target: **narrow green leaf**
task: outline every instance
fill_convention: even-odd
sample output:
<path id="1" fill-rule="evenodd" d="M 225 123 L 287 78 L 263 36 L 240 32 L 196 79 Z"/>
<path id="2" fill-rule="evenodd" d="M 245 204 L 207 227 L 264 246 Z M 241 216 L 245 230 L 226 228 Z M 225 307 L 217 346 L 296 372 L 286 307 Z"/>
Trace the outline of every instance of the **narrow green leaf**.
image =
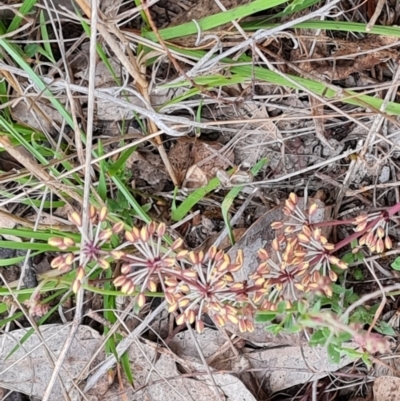
<path id="1" fill-rule="evenodd" d="M 55 64 L 56 62 L 55 58 L 54 58 L 47 29 L 46 23 L 43 10 L 41 10 L 40 15 L 40 25 L 42 40 L 45 41 L 43 45 L 49 59 L 51 61 Z"/>
<path id="2" fill-rule="evenodd" d="M 203 187 L 197 189 L 188 196 L 176 209 L 172 211 L 171 216 L 172 221 L 178 221 L 182 220 L 185 216 L 191 209 L 195 205 L 201 200 L 209 193 L 217 188 L 220 184 L 220 180 L 216 177 L 211 179 L 207 185 Z M 231 170 L 227 173 L 230 173 L 234 170 Z"/>
<path id="3" fill-rule="evenodd" d="M 37 2 L 37 0 L 25 0 L 19 10 L 19 14 L 16 14 L 13 19 L 7 30 L 7 33 L 11 32 L 15 30 L 19 27 L 22 20 L 23 20 L 23 16 L 25 16 L 31 11 L 33 7 Z"/>
<path id="4" fill-rule="evenodd" d="M 268 9 L 275 7 L 286 2 L 288 0 L 255 0 L 248 4 L 240 6 L 224 12 L 219 13 L 203 18 L 198 21 L 198 25 L 202 31 L 209 30 L 230 22 L 256 13 Z M 159 30 L 159 35 L 165 40 L 182 37 L 197 33 L 198 29 L 196 24 L 192 22 L 189 22 L 184 24 Z M 150 40 L 157 41 L 157 36 L 152 32 L 142 32 L 143 36 Z"/>
<path id="5" fill-rule="evenodd" d="M 234 245 L 235 241 L 231 225 L 230 226 L 229 215 L 228 217 L 229 210 L 232 205 L 234 200 L 242 190 L 243 190 L 244 186 L 239 186 L 230 190 L 226 196 L 221 206 L 222 213 L 225 224 L 228 229 L 228 234 L 231 244 Z M 267 162 L 267 158 L 263 158 L 250 170 L 254 177 L 258 173 Z"/>
<path id="6" fill-rule="evenodd" d="M 327 348 L 329 360 L 330 363 L 337 364 L 340 362 L 340 353 L 337 349 L 337 347 L 333 344 L 328 344 Z"/>

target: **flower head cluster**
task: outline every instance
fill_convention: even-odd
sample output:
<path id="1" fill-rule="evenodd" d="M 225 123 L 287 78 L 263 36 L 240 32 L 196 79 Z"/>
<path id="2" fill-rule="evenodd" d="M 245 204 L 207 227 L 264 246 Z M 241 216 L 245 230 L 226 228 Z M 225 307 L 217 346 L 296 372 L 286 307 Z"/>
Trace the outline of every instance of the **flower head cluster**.
<path id="1" fill-rule="evenodd" d="M 108 243 L 112 235 L 120 233 L 124 228 L 123 223 L 119 222 L 114 224 L 111 228 L 104 228 L 104 223 L 107 217 L 107 208 L 105 207 L 98 210 L 91 206 L 89 210 L 88 229 L 84 229 L 82 217 L 79 213 L 74 212 L 69 216 L 69 220 L 76 226 L 82 237 L 83 241 L 77 244 L 72 238 L 66 237 L 53 237 L 48 240 L 49 245 L 56 247 L 60 250 L 65 251 L 75 246 L 76 250 L 60 255 L 51 261 L 51 266 L 59 270 L 64 273 L 70 270 L 77 264 L 79 265 L 77 269 L 77 274 L 74 282 L 72 288 L 74 292 L 78 291 L 86 274 L 85 269 L 89 264 L 93 264 L 92 269 L 99 267 L 107 270 L 110 266 L 110 258 L 114 259 L 119 259 L 121 255 L 117 251 L 110 252 L 103 250 L 104 244 Z"/>
<path id="2" fill-rule="evenodd" d="M 168 277 L 165 282 L 167 286 L 165 294 L 168 303 L 170 312 L 181 309 L 182 313 L 177 317 L 177 323 L 181 324 L 187 321 L 191 323 L 195 322 L 198 331 L 202 331 L 203 325 L 201 318 L 202 314 L 206 313 L 212 317 L 219 326 L 223 326 L 228 322 L 239 323 L 238 308 L 243 302 L 248 302 L 247 290 L 244 283 L 236 282 L 232 274 L 240 270 L 243 264 L 243 255 L 240 251 L 234 263 L 224 251 L 218 251 L 214 246 L 207 253 L 201 252 L 189 252 L 186 256 L 184 253 L 178 254 L 177 261 L 180 268 L 179 273 L 175 273 Z M 244 329 L 243 323 L 240 327 Z M 246 328 L 251 329 L 250 325 Z"/>
<path id="3" fill-rule="evenodd" d="M 135 292 L 139 292 L 138 303 L 140 307 L 144 305 L 145 301 L 144 291 L 156 292 L 159 284 L 165 291 L 164 276 L 175 269 L 175 261 L 174 252 L 180 249 L 183 243 L 181 239 L 176 240 L 173 244 L 167 247 L 163 239 L 166 232 L 166 225 L 163 223 L 158 224 L 153 222 L 140 229 L 136 227 L 129 231 L 126 231 L 125 236 L 127 243 L 133 245 L 136 250 L 134 253 L 121 252 L 120 259 L 124 260 L 121 269 L 121 275 L 114 280 L 114 285 L 121 288 L 122 292 L 130 296 Z"/>
<path id="4" fill-rule="evenodd" d="M 76 266 L 76 276 L 72 286 L 73 291 L 78 291 L 84 278 L 88 275 L 86 267 L 108 269 L 113 261 L 118 260 L 121 266 L 112 283 L 124 294 L 136 296 L 136 304 L 141 307 L 146 303 L 146 293 L 153 293 L 159 290 L 163 292 L 170 312 L 175 313 L 178 324 L 195 323 L 197 331 L 201 332 L 204 327 L 202 316 L 207 313 L 220 327 L 229 322 L 238 324 L 241 331 L 250 331 L 254 329 L 254 308 L 248 306 L 250 290 L 245 282 L 236 282 L 233 275 L 243 266 L 243 255 L 240 251 L 233 262 L 229 256 L 213 247 L 207 253 L 182 250 L 183 240 L 179 239 L 172 243 L 166 241 L 166 224 L 153 222 L 140 228 L 135 227 L 124 234 L 125 242 L 112 251 L 104 247 L 112 235 L 121 233 L 124 226 L 118 223 L 109 228 L 105 227 L 106 209 L 98 211 L 91 209 L 89 230 L 83 230 L 81 216 L 74 212 L 69 218 L 77 226 L 84 240 L 82 246 L 69 238 L 54 237 L 49 240 L 49 244 L 68 252 L 57 257 L 52 262 L 52 266 L 66 272 Z M 73 246 L 78 250 L 70 251 Z"/>
<path id="5" fill-rule="evenodd" d="M 354 224 L 356 225 L 355 232 L 364 232 L 364 234 L 360 237 L 359 242 L 360 247 L 365 245 L 371 252 L 381 253 L 392 248 L 392 241 L 388 235 L 389 227 L 389 220 L 385 218 L 385 213 L 379 212 L 378 213 L 362 214 L 354 219 Z"/>
<path id="6" fill-rule="evenodd" d="M 334 265 L 341 269 L 346 269 L 348 265 L 332 254 L 334 247 L 322 233 L 321 229 L 313 226 L 313 217 L 318 209 L 318 204 L 312 203 L 306 212 L 300 207 L 298 198 L 293 192 L 285 202 L 284 213 L 287 218 L 283 221 L 273 223 L 272 227 L 278 231 L 276 238 L 272 241 L 270 253 L 264 249 L 259 251 L 260 264 L 254 274 L 250 277 L 256 285 L 263 285 L 265 296 L 259 296 L 264 291 L 258 290 L 254 302 L 260 302 L 262 309 L 275 309 L 278 302 L 285 301 L 289 307 L 292 301 L 297 300 L 305 293 L 311 291 L 331 295 L 331 283 L 337 280 L 337 274 L 330 268 Z"/>

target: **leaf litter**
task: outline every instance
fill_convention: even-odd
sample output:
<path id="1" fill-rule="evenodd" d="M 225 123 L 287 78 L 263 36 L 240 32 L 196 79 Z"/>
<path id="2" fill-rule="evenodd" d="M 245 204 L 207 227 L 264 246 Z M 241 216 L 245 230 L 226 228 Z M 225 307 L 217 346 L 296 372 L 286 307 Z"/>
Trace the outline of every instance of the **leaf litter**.
<path id="1" fill-rule="evenodd" d="M 299 189 L 309 186 L 311 194 L 328 186 L 330 193 L 328 207 L 320 200 L 318 222 L 329 219 L 336 194 L 334 185 L 328 185 L 314 176 L 312 166 L 317 164 L 339 187 L 348 167 L 344 153 L 355 149 L 367 135 L 375 117 L 368 108 L 358 125 L 341 134 L 345 118 L 366 109 L 343 107 L 343 114 L 334 114 L 328 104 L 307 95 L 302 96 L 278 85 L 259 82 L 253 77 L 250 83 L 220 87 L 219 94 L 225 96 L 244 97 L 243 102 L 220 103 L 211 98 L 201 118 L 209 122 L 226 122 L 220 131 L 211 125 L 185 143 L 186 137 L 166 141 L 167 153 L 178 180 L 188 192 L 179 192 L 176 199 L 181 200 L 194 189 L 204 187 L 218 175 L 221 182 L 227 169 L 237 166 L 253 166 L 264 156 L 270 161 L 256 181 L 272 179 L 254 199 L 244 217 L 238 222 L 236 244 L 230 251 L 233 256 L 239 248 L 244 250 L 246 269 L 243 280 L 255 269 L 257 249 L 269 246 L 274 236 L 269 224 L 282 218 L 282 208 L 279 204 L 291 188 Z M 254 383 L 264 383 L 265 393 L 283 390 L 291 386 L 323 378 L 323 374 L 336 371 L 348 362 L 345 358 L 337 365 L 326 365 L 327 356 L 321 348 L 309 348 L 303 335 L 270 335 L 262 325 L 256 325 L 255 333 L 239 333 L 234 325 L 226 325 L 231 341 L 223 332 L 207 329 L 203 335 L 194 334 L 211 369 L 219 392 L 231 399 L 254 399 L 243 384 L 255 391 Z M 301 66 L 300 76 L 311 74 L 322 82 L 331 81 L 346 88 L 375 85 L 391 75 L 394 66 L 390 62 L 397 59 L 396 38 L 382 35 L 351 41 L 329 34 L 314 35 L 318 30 L 291 31 L 293 46 L 278 36 L 262 44 L 265 50 L 274 53 L 280 72 L 299 73 L 293 66 Z M 136 395 L 124 384 L 132 399 L 168 399 L 196 398 L 219 399 L 188 331 L 181 332 L 169 338 L 174 329 L 166 323 L 159 333 L 177 355 L 157 355 L 154 344 L 138 343 L 130 347 L 129 356 L 137 388 L 144 387 Z M 162 84 L 177 77 L 169 77 L 166 71 L 170 66 L 158 48 L 154 52 L 159 68 L 152 77 L 152 86 L 147 100 L 129 86 L 131 82 L 118 57 L 107 58 L 125 88 L 120 87 L 102 60 L 96 63 L 95 88 L 110 94 L 117 100 L 126 96 L 132 104 L 161 112 L 193 116 L 200 102 L 197 96 L 174 104 L 174 100 L 187 93 L 187 88 L 164 89 Z M 356 173 L 350 177 L 351 189 L 346 192 L 346 209 L 360 207 L 349 191 L 363 191 L 367 185 L 393 183 L 398 178 L 396 160 L 385 156 L 385 152 L 396 154 L 397 126 L 392 119 L 386 126 L 386 132 L 393 142 L 375 143 L 358 162 Z M 132 189 L 151 196 L 167 195 L 171 198 L 171 182 L 154 144 L 134 152 L 127 165 L 128 181 Z M 167 1 L 162 0 L 150 7 L 159 28 L 171 27 L 220 12 L 220 6 L 214 1 L 204 3 Z M 54 134 L 63 123 L 59 115 L 43 98 L 35 102 L 36 109 L 21 101 L 10 107 L 13 119 L 37 131 Z M 206 236 L 191 236 L 191 247 L 209 247 L 213 236 L 219 233 L 221 216 L 209 212 L 213 207 L 218 210 L 223 201 L 226 188 L 220 186 L 195 204 Z M 134 123 L 135 115 L 131 109 L 121 107 L 115 102 L 96 98 L 96 123 L 100 128 L 99 139 L 112 132 L 121 133 L 120 127 L 128 120 Z M 214 35 L 203 48 L 212 49 L 213 43 L 230 47 L 242 40 L 242 36 L 225 25 L 216 29 L 172 41 L 179 46 L 200 46 L 198 39 L 208 34 Z M 89 46 L 84 43 L 73 56 L 74 79 L 87 86 Z M 45 388 L 36 385 L 35 377 L 49 377 L 50 372 L 30 370 L 31 376 L 27 376 L 27 387 L 14 387 L 16 391 L 41 396 Z M 381 389 L 395 388 L 395 378 L 375 380 L 374 396 L 377 401 L 391 397 Z M 70 353 L 79 360 L 63 383 L 68 385 L 85 363 L 89 363 L 88 355 L 71 348 Z M 121 389 L 114 384 L 111 388 L 103 383 L 101 398 L 120 400 Z M 187 240 L 196 229 L 190 218 L 177 233 Z M 36 221 L 53 227 L 60 221 L 51 214 L 45 214 Z M 249 179 L 244 192 L 234 203 L 232 213 L 236 211 L 254 183 Z M 373 201 L 380 207 L 387 203 L 384 188 Z M 33 335 L 24 344 L 24 350 L 32 349 L 39 340 Z M 248 2 L 224 0 L 221 4 L 229 9 Z M 88 344 L 88 354 L 99 347 L 97 333 L 93 335 L 93 344 Z M 159 208 L 154 214 L 161 219 L 163 202 L 159 199 L 152 204 Z M 21 87 L 32 96 L 28 83 L 21 78 Z M 217 373 L 227 367 L 236 372 L 232 375 Z M 13 228 L 15 223 L 4 221 L 0 228 Z M 52 326 L 42 326 L 43 334 L 52 332 Z M 57 354 L 64 335 L 52 349 Z M 281 55 L 287 56 L 288 68 L 282 65 Z M 393 10 L 390 25 L 395 24 L 397 11 Z M 229 123 L 233 119 L 241 119 L 241 125 Z M 184 59 L 185 71 L 193 66 Z M 18 369 L 29 370 L 33 366 L 26 364 Z M 15 330 L 11 334 L 15 338 L 23 334 Z M 217 142 L 209 138 L 219 132 Z M 257 217 L 256 210 L 263 210 L 263 216 Z M 34 173 L 35 167 L 31 164 L 27 170 Z M 114 6 L 104 1 L 102 8 Z M 368 192 L 364 204 L 371 203 Z M 42 358 L 33 352 L 29 358 Z M 118 13 L 107 12 L 109 16 L 117 17 Z M 65 370 L 70 367 L 71 361 L 67 359 Z M 20 237 L 10 236 L 12 240 L 21 241 Z M 87 112 L 84 98 L 82 111 Z M 10 169 L 21 169 L 17 164 Z M 94 333 L 84 326 L 79 328 Z M 17 385 L 11 381 L 8 388 Z M 245 371 L 255 369 L 250 375 Z"/>

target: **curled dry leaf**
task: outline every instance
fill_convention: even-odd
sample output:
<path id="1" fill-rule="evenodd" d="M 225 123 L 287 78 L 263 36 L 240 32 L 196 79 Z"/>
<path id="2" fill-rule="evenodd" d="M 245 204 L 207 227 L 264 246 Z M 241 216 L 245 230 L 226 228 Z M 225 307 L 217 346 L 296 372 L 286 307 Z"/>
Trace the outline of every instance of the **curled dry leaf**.
<path id="1" fill-rule="evenodd" d="M 381 376 L 376 379 L 373 386 L 374 397 L 374 401 L 396 401 L 400 399 L 400 378 L 391 376 Z"/>

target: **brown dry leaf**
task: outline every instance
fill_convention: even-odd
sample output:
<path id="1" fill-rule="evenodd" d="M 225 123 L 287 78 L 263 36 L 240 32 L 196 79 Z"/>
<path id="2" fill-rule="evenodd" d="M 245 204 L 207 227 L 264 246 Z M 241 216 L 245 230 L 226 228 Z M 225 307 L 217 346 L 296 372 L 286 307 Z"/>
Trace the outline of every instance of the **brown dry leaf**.
<path id="1" fill-rule="evenodd" d="M 175 173 L 179 184 L 181 184 L 184 179 L 189 166 L 193 165 L 193 159 L 191 153 L 192 144 L 191 141 L 178 140 L 170 150 L 168 154 L 168 157 L 172 167 L 173 167 Z"/>
<path id="2" fill-rule="evenodd" d="M 48 382 L 53 372 L 53 365 L 49 360 L 41 340 L 37 334 L 32 335 L 22 344 L 18 344 L 29 329 L 21 329 L 1 336 L 5 340 L 0 361 L 0 386 L 8 389 L 26 394 L 36 398 L 42 398 Z M 69 350 L 68 355 L 63 364 L 60 374 L 71 401 L 80 400 L 79 393 L 73 385 L 73 380 L 77 379 L 101 345 L 102 341 L 98 332 L 86 326 L 79 326 L 76 336 Z M 40 326 L 40 331 L 50 351 L 57 358 L 70 331 L 70 326 L 56 325 L 50 325 Z M 60 400 L 64 399 L 58 380 L 55 385 L 50 400 Z M 11 357 L 6 358 L 13 348 L 19 345 L 17 351 L 13 353 Z"/>
<path id="3" fill-rule="evenodd" d="M 374 383 L 373 387 L 374 397 L 374 401 L 398 401 L 400 398 L 400 378 L 391 376 L 383 376 L 377 378 Z"/>
<path id="4" fill-rule="evenodd" d="M 151 185 L 153 190 L 156 191 L 162 190 L 168 178 L 165 169 L 165 167 L 160 156 L 158 154 L 148 153 L 144 153 L 134 152 L 133 157 L 132 167 L 133 176 L 136 182 L 140 179 Z"/>
<path id="5" fill-rule="evenodd" d="M 201 168 L 207 177 L 209 179 L 213 178 L 219 170 L 225 170 L 229 167 L 233 165 L 234 160 L 234 156 L 232 151 L 228 151 L 227 153 L 221 154 L 221 152 L 223 145 L 217 142 L 212 142 L 196 141 L 193 145 L 192 151 L 193 157 L 193 163 Z"/>
<path id="6" fill-rule="evenodd" d="M 189 159 L 193 163 L 186 171 L 185 179 L 182 185 L 183 187 L 193 189 L 205 186 L 211 178 L 214 178 L 219 171 L 223 171 L 233 165 L 234 159 L 233 151 L 230 151 L 226 154 L 221 154 L 221 152 L 223 145 L 217 142 L 208 142 L 196 140 L 194 141 L 190 141 L 191 151 L 190 155 L 186 162 L 186 166 Z M 182 157 L 187 155 L 187 149 L 180 145 L 178 149 L 185 150 L 185 153 L 178 159 L 174 162 L 178 166 L 178 170 L 183 167 L 185 163 Z"/>
<path id="7" fill-rule="evenodd" d="M 203 170 L 196 165 L 193 165 L 187 170 L 185 179 L 182 185 L 184 188 L 193 189 L 202 187 L 207 185 L 208 181 L 208 179 L 206 175 Z"/>
<path id="8" fill-rule="evenodd" d="M 0 228 L 13 228 L 16 226 L 16 222 L 15 220 L 8 217 L 6 213 L 2 214 L 1 212 L 0 217 Z"/>

